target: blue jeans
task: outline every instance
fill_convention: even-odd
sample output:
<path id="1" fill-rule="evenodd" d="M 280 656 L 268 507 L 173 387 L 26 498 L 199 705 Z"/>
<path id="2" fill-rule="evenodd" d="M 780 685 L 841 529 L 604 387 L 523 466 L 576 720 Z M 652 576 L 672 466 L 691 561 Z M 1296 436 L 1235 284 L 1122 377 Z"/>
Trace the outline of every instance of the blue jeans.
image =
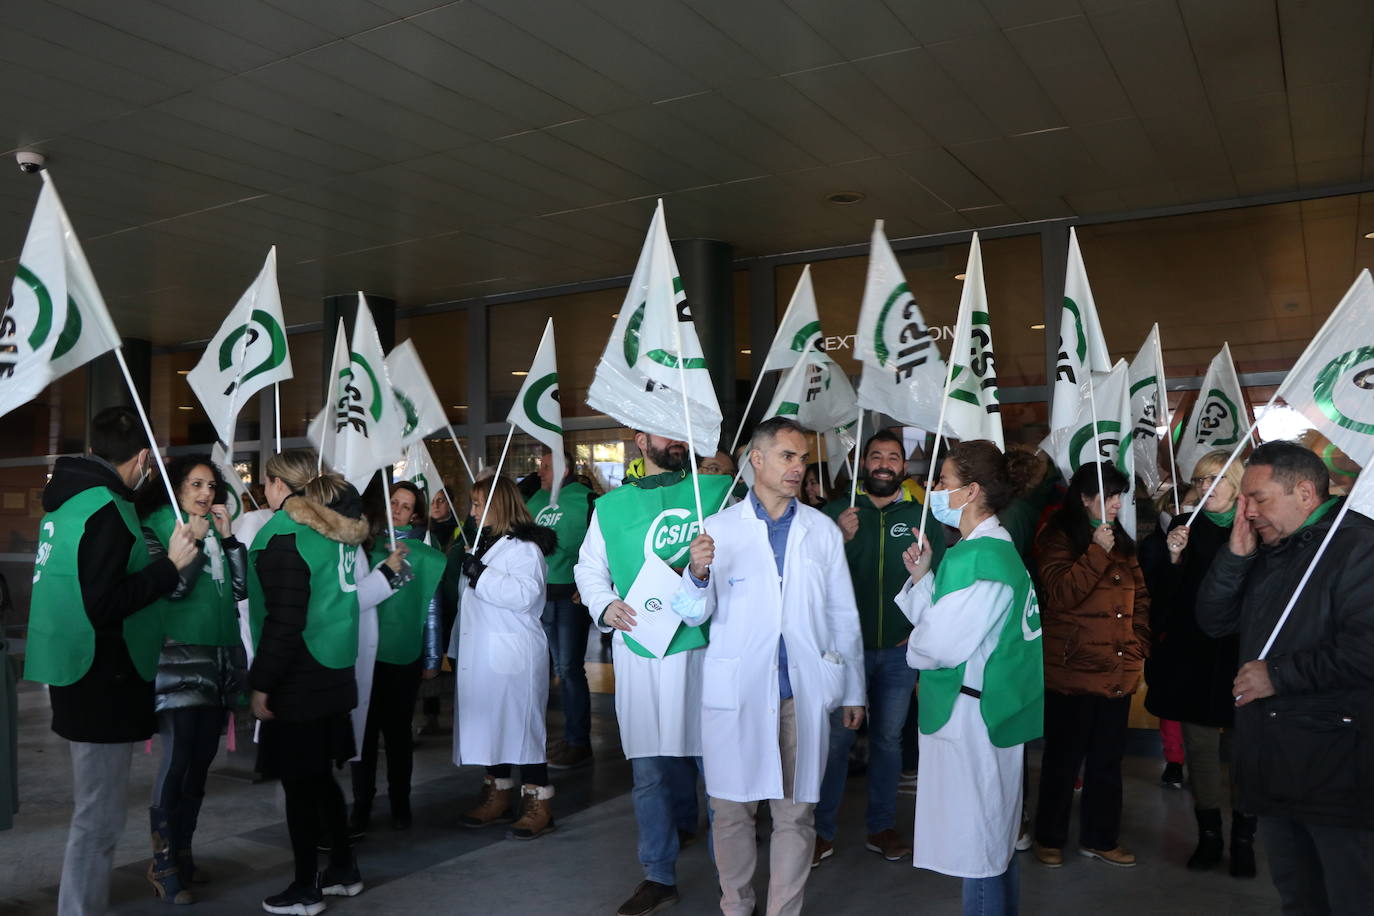
<path id="1" fill-rule="evenodd" d="M 964 916 L 1013 916 L 1019 912 L 1019 871 L 1017 858 L 1014 852 L 1007 869 L 1002 875 L 986 878 L 963 878 L 962 900 Z"/>
<path id="2" fill-rule="evenodd" d="M 555 675 L 559 678 L 564 716 L 564 738 L 567 745 L 590 747 L 590 694 L 585 668 L 585 658 L 590 628 L 590 619 L 586 608 L 567 599 L 547 600 L 541 619 L 547 637 Z"/>
<path id="3" fill-rule="evenodd" d="M 916 679 L 916 672 L 906 665 L 906 646 L 864 651 L 869 726 L 868 800 L 866 814 L 867 832 L 872 835 L 895 826 L 897 788 L 902 764 L 902 732 Z M 832 842 L 836 829 L 836 818 L 848 773 L 848 754 L 855 741 L 855 731 L 843 727 L 841 710 L 832 713 L 827 764 L 815 813 L 816 834 L 823 839 Z"/>
<path id="4" fill-rule="evenodd" d="M 701 767 L 700 758 L 658 757 L 631 758 L 633 777 L 633 801 L 639 834 L 638 852 L 646 880 L 671 886 L 676 884 L 675 870 L 679 849 L 679 829 L 694 834 L 698 831 L 699 810 L 697 785 Z"/>

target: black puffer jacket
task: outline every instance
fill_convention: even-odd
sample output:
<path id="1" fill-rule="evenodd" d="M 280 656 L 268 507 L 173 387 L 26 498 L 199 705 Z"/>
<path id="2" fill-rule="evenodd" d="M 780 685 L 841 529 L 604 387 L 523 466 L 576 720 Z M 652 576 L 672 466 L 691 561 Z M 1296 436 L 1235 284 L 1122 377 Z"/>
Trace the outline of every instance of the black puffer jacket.
<path id="1" fill-rule="evenodd" d="M 1353 512 L 1346 516 L 1277 638 L 1266 664 L 1276 694 L 1236 709 L 1233 775 L 1239 785 L 1241 810 L 1328 825 L 1374 828 L 1374 521 Z M 1197 595 L 1197 619 L 1203 630 L 1215 638 L 1239 633 L 1239 658 L 1242 664 L 1256 658 L 1337 515 L 1334 508 L 1320 521 L 1248 557 L 1236 557 L 1226 548 L 1220 549 Z"/>
<path id="2" fill-rule="evenodd" d="M 268 694 L 268 705 L 276 718 L 283 721 L 307 721 L 346 713 L 357 705 L 357 690 L 353 667 L 335 669 L 324 666 L 310 654 L 303 637 L 310 606 L 310 572 L 295 545 L 296 534 L 278 534 L 255 556 L 256 571 L 265 596 L 267 611 L 249 677 L 249 688 Z M 327 507 L 301 496 L 291 496 L 279 508 L 294 520 L 335 541 L 356 546 L 367 538 L 369 525 L 361 516 L 361 502 L 351 487 L 348 498 Z"/>
<path id="3" fill-rule="evenodd" d="M 1188 545 L 1178 565 L 1171 564 L 1162 533 L 1152 543 L 1162 555 L 1157 562 L 1147 562 L 1147 544 L 1141 546 L 1141 564 L 1151 596 L 1151 631 L 1155 645 L 1144 667 L 1148 691 L 1144 702 L 1148 711 L 1161 718 L 1217 727 L 1231 727 L 1234 713 L 1232 686 L 1238 667 L 1238 638 L 1233 635 L 1215 639 L 1204 633 L 1196 618 L 1195 599 L 1217 553 L 1226 550 L 1231 528 L 1218 526 L 1200 514 L 1192 526 Z M 1186 523 L 1186 517 L 1175 518 L 1170 530 Z"/>

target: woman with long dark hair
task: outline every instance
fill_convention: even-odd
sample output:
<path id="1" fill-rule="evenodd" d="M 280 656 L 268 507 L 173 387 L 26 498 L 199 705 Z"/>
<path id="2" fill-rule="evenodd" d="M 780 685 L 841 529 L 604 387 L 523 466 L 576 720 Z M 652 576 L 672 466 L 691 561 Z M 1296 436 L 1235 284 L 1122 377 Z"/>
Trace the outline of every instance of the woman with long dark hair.
<path id="1" fill-rule="evenodd" d="M 1114 466 L 1106 462 L 1081 466 L 1073 475 L 1063 505 L 1050 519 L 1036 544 L 1043 601 L 1042 609 L 1045 676 L 1045 734 L 1035 831 L 1037 860 L 1048 867 L 1062 867 L 1075 783 L 1081 766 L 1083 779 L 1079 838 L 1080 854 L 1119 866 L 1134 866 L 1136 858 L 1119 844 L 1122 798 L 1122 764 L 1132 695 L 1140 683 L 1143 662 L 1149 651 L 1149 599 L 1133 541 L 1117 519 L 1123 496 L 1131 493 L 1131 482 Z"/>
<path id="2" fill-rule="evenodd" d="M 155 682 L 155 705 L 163 756 L 154 782 L 150 810 L 153 856 L 147 875 L 160 899 L 174 903 L 192 903 L 191 882 L 205 879 L 195 868 L 191 843 L 206 790 L 208 770 L 218 751 L 220 737 L 242 688 L 246 658 L 240 639 L 236 601 L 246 598 L 246 548 L 231 534 L 229 514 L 223 501 L 228 489 L 220 473 L 208 455 L 188 455 L 169 460 L 166 470 L 178 503 L 176 510 L 167 500 L 165 486 L 145 487 L 146 499 L 140 503 L 144 541 L 153 560 L 163 556 L 182 514 L 197 542 L 197 557 L 181 571 L 174 593 L 158 602 L 164 635 Z"/>
<path id="3" fill-rule="evenodd" d="M 464 555 L 458 617 L 448 655 L 456 659 L 454 764 L 486 766 L 487 773 L 478 803 L 462 815 L 462 825 L 473 828 L 511 821 L 510 808 L 515 791 L 512 764 L 520 767 L 519 811 L 507 836 L 526 841 L 555 829 L 550 802 L 554 791 L 548 777 L 545 718 L 549 673 L 547 638 L 540 623 L 546 595 L 546 558 L 557 546 L 554 531 L 535 525 L 514 483 L 504 477 L 479 480 L 472 489 L 471 517 L 481 519 L 487 502 L 486 520 L 473 553 Z"/>

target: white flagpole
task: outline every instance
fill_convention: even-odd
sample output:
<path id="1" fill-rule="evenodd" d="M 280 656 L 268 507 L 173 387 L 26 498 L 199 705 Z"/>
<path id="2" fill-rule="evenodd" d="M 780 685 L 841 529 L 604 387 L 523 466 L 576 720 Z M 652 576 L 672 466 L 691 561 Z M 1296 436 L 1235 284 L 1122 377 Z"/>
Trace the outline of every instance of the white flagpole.
<path id="1" fill-rule="evenodd" d="M 451 515 L 456 523 L 458 522 L 457 507 L 440 478 L 439 485 L 439 489 L 444 496 L 449 506 Z M 462 524 L 456 524 L 456 531 L 460 539 L 465 546 L 467 545 L 466 537 L 464 533 Z"/>
<path id="2" fill-rule="evenodd" d="M 716 511 L 718 512 L 723 511 L 733 491 L 734 487 L 738 484 L 742 477 L 742 472 L 743 464 L 741 464 L 724 494 L 720 504 Z M 747 454 L 744 459 L 747 460 Z"/>
<path id="3" fill-rule="evenodd" d="M 388 526 L 389 539 L 392 553 L 397 550 L 397 541 L 395 533 L 394 517 L 390 501 L 391 497 L 388 468 L 384 467 L 378 471 L 382 479 Z"/>
<path id="4" fill-rule="evenodd" d="M 275 454 L 281 454 L 281 410 L 280 385 L 278 381 L 274 385 L 274 421 L 275 443 Z"/>
<path id="5" fill-rule="evenodd" d="M 336 407 L 334 403 L 336 393 L 337 371 L 333 365 L 333 359 L 331 350 L 329 377 L 326 391 L 325 414 L 326 427 L 321 429 L 321 436 L 317 458 L 317 475 L 322 474 L 323 454 L 326 443 L 332 441 L 337 434 L 337 422 Z M 344 334 L 342 319 L 340 319 L 338 334 Z"/>
<path id="6" fill-rule="evenodd" d="M 1239 438 L 1237 444 L 1222 467 L 1216 473 L 1212 482 L 1188 519 L 1184 526 L 1190 528 L 1196 518 L 1231 465 L 1239 454 L 1250 442 L 1251 435 L 1258 425 L 1260 419 L 1274 403 L 1278 397 L 1279 393 L 1277 387 L 1274 393 L 1255 418 L 1245 436 Z"/>
<path id="7" fill-rule="evenodd" d="M 1168 418 L 1165 374 L 1160 336 L 1156 333 L 1157 389 L 1157 416 L 1164 419 L 1166 450 L 1169 456 L 1171 477 L 1173 484 L 1173 499 L 1175 507 L 1175 516 L 1181 514 L 1180 498 L 1179 496 L 1180 486 L 1173 449 L 1172 434 L 1172 425 Z"/>
<path id="8" fill-rule="evenodd" d="M 862 449 L 862 429 L 864 408 L 859 405 L 856 427 L 856 442 L 853 462 L 851 468 L 851 485 L 850 508 L 854 508 L 856 501 L 860 450 Z"/>
<path id="9" fill-rule="evenodd" d="M 929 456 L 929 464 L 928 475 L 919 526 L 919 538 L 924 538 L 924 533 L 929 504 L 929 494 L 936 476 L 939 453 L 939 446 L 942 440 L 942 434 L 947 405 L 955 369 L 954 355 L 952 351 L 948 365 L 947 377 L 942 396 L 940 410 L 938 417 L 934 443 Z M 1099 487 L 1101 482 L 1099 468 Z"/>
<path id="10" fill-rule="evenodd" d="M 157 464 L 175 516 L 180 524 L 187 521 L 186 515 L 181 509 L 167 472 L 166 468 L 139 394 L 136 388 L 123 355 L 122 345 L 114 349 L 115 356 L 127 385 L 150 446 L 151 451 Z"/>
<path id="11" fill-rule="evenodd" d="M 516 427 L 511 423 L 503 448 L 492 476 L 493 484 L 484 503 L 483 510 L 478 526 L 476 535 L 479 545 L 481 540 L 483 530 L 485 526 L 485 522 L 495 489 L 495 481 L 500 478 L 504 462 Z"/>
<path id="12" fill-rule="evenodd" d="M 687 438 L 687 450 L 698 521 L 701 526 L 700 531 L 705 534 L 704 522 L 705 518 L 702 509 L 698 470 L 693 441 L 693 436 L 685 370 L 685 357 L 682 347 L 680 325 L 674 314 L 673 326 L 674 344 Z"/>
<path id="13" fill-rule="evenodd" d="M 450 422 L 446 426 L 447 431 L 454 445 L 461 462 L 463 465 L 471 483 L 476 483 L 476 478 L 473 471 L 454 431 Z M 456 513 L 456 507 L 451 503 L 451 507 Z"/>
<path id="14" fill-rule="evenodd" d="M 730 454 L 733 455 L 749 415 L 753 403 L 760 388 L 765 371 L 760 371 L 757 377 L 736 431 L 729 450 Z M 770 341 L 768 349 L 765 353 L 764 362 L 765 365 L 773 347 L 782 328 L 786 326 L 795 302 L 795 296 L 789 302 L 784 314 L 778 324 L 774 336 Z M 799 355 L 799 358 L 804 357 L 804 353 Z"/>
<path id="15" fill-rule="evenodd" d="M 823 500 L 826 495 L 824 480 L 826 468 L 824 462 L 824 450 L 822 444 L 822 435 L 820 431 L 816 431 L 815 435 L 818 454 L 816 460 L 818 476 L 818 482 L 821 496 Z"/>
<path id="16" fill-rule="evenodd" d="M 1094 453 L 1094 462 L 1099 490 L 1099 504 L 1100 518 L 1105 525 L 1105 496 L 1103 478 L 1097 413 L 1095 404 L 1094 387 L 1091 370 L 1087 368 L 1088 380 L 1088 387 L 1093 435 Z M 1125 495 L 1133 495 L 1133 480 L 1128 484 L 1132 489 Z M 1132 538 L 1136 537 L 1135 532 L 1127 532 Z"/>
<path id="17" fill-rule="evenodd" d="M 1259 661 L 1265 659 L 1272 647 L 1280 631 L 1289 617 L 1297 601 L 1350 508 L 1353 501 L 1347 496 L 1327 533 L 1296 587 L 1258 656 Z"/>

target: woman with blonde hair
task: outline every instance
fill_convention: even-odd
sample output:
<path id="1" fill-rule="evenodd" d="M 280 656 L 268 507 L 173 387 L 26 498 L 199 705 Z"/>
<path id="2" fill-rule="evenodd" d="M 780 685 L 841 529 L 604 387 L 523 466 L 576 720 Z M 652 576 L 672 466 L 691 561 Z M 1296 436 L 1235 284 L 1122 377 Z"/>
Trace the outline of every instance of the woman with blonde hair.
<path id="1" fill-rule="evenodd" d="M 292 449 L 271 457 L 265 467 L 266 497 L 275 515 L 258 533 L 249 551 L 249 603 L 255 654 L 249 675 L 252 711 L 261 722 L 258 770 L 281 779 L 295 864 L 294 880 L 284 892 L 264 899 L 263 907 L 268 913 L 314 915 L 325 909 L 323 895 L 354 896 L 364 888 L 348 841 L 344 797 L 332 771 L 354 756 L 354 738 L 349 713 L 358 699 L 353 667 L 358 648 L 359 588 L 356 565 L 358 548 L 369 532 L 357 491 L 336 473 L 318 471 L 318 458 L 312 449 Z M 317 848 L 324 825 L 330 851 L 330 865 L 317 875 Z M 393 573 L 401 566 L 399 556 L 392 555 Z"/>
<path id="2" fill-rule="evenodd" d="M 1153 564 L 1149 584 L 1154 607 L 1154 645 L 1145 673 L 1149 689 L 1144 704 L 1156 717 L 1180 721 L 1199 833 L 1198 845 L 1186 864 L 1190 870 L 1208 870 L 1222 860 L 1222 760 L 1228 757 L 1229 734 L 1234 714 L 1232 686 L 1239 664 L 1238 637 L 1209 638 L 1196 620 L 1195 603 L 1198 591 L 1218 551 L 1225 549 L 1230 536 L 1244 469 L 1238 460 L 1222 472 L 1230 452 L 1218 449 L 1201 457 L 1193 471 L 1192 485 L 1200 499 L 1215 482 L 1215 488 L 1191 526 L 1187 525 L 1190 513 L 1184 512 L 1175 518 L 1165 539 L 1169 562 Z M 1252 878 L 1256 873 L 1253 843 L 1257 818 L 1234 809 L 1235 793 L 1232 785 L 1231 875 Z"/>
<path id="3" fill-rule="evenodd" d="M 507 478 L 486 478 L 473 486 L 470 513 L 475 520 L 487 516 L 473 552 L 462 557 L 458 617 L 448 654 L 456 660 L 454 759 L 456 765 L 483 765 L 488 769 L 478 803 L 462 815 L 463 826 L 478 828 L 511 821 L 509 810 L 515 786 L 511 766 L 521 766 L 520 809 L 508 837 L 530 840 L 556 828 L 549 805 L 554 792 L 548 777 L 544 712 L 548 689 L 548 646 L 541 622 L 546 590 L 546 559 L 557 546 L 553 530 L 535 525 L 515 485 Z"/>

